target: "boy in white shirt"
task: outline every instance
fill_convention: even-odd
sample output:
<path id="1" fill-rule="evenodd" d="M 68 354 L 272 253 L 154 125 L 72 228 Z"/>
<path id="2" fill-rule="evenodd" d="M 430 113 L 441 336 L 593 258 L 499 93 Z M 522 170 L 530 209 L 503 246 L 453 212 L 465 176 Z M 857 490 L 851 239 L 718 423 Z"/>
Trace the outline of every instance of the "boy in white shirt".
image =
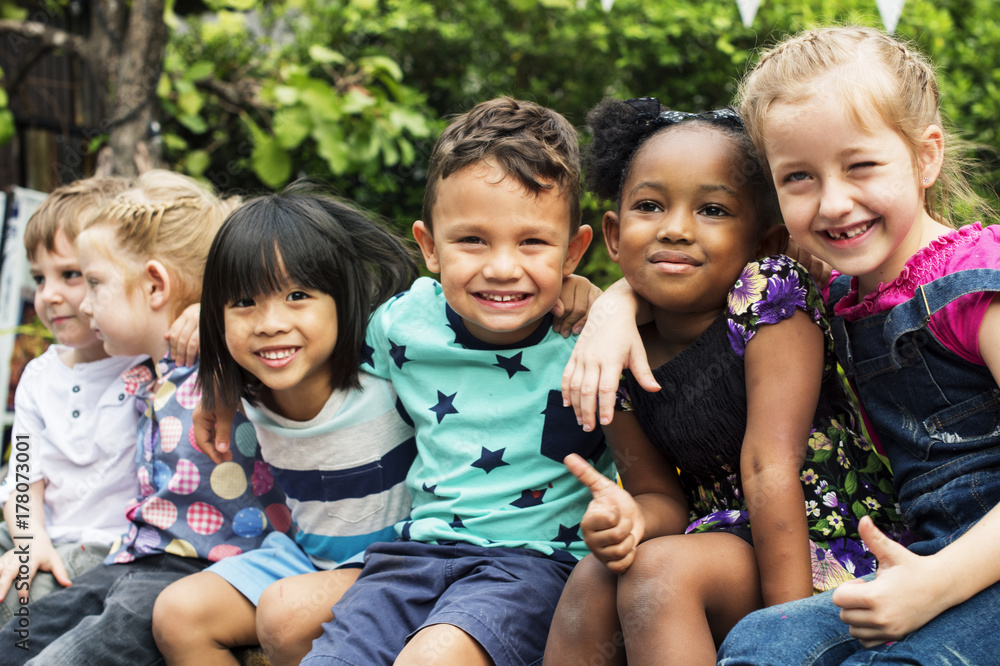
<path id="1" fill-rule="evenodd" d="M 108 201 L 130 187 L 130 181 L 122 178 L 89 178 L 55 189 L 27 223 L 24 240 L 36 289 L 33 303 L 38 316 L 57 342 L 27 365 L 17 387 L 8 474 L 0 484 L 4 521 L 0 526 L 0 627 L 16 615 L 27 616 L 21 608 L 29 599 L 36 599 L 71 583 L 71 578 L 101 563 L 115 538 L 127 529 L 125 505 L 139 493 L 134 467 L 137 414 L 135 403 L 127 394 L 120 374 L 142 360 L 135 357 L 109 357 L 79 307 L 87 291 L 74 245 L 79 228 Z"/>

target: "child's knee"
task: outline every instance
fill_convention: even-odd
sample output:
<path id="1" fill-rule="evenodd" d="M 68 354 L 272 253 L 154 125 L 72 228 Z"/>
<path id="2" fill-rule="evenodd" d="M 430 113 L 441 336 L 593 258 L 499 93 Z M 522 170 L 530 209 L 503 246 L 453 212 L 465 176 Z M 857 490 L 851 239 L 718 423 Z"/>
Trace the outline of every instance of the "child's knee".
<path id="1" fill-rule="evenodd" d="M 279 653 L 305 640 L 311 641 L 319 627 L 310 627 L 300 621 L 296 621 L 298 607 L 304 600 L 286 593 L 284 581 L 277 581 L 266 588 L 258 600 L 256 616 L 256 629 L 259 641 L 267 654 Z"/>
<path id="2" fill-rule="evenodd" d="M 185 592 L 183 583 L 186 579 L 181 579 L 163 589 L 156 599 L 153 610 L 152 623 L 154 638 L 161 651 L 165 651 L 189 637 L 189 616 L 192 606 L 190 595 Z"/>

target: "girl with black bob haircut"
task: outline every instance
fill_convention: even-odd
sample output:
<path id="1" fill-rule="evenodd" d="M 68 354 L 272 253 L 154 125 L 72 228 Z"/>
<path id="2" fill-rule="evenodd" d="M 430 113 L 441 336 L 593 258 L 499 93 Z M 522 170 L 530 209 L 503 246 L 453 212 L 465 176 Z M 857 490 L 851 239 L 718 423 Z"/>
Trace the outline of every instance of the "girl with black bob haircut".
<path id="1" fill-rule="evenodd" d="M 200 324 L 203 358 L 215 361 L 204 365 L 201 377 L 205 407 L 213 410 L 215 399 L 225 405 L 237 405 L 241 397 L 254 402 L 259 399 L 260 381 L 239 365 L 228 351 L 222 313 L 229 304 L 245 297 L 279 291 L 287 281 L 331 295 L 337 306 L 337 344 L 330 359 L 333 389 L 358 388 L 358 369 L 368 318 L 375 308 L 391 296 L 407 289 L 417 274 L 417 264 L 404 242 L 373 220 L 371 216 L 334 197 L 322 192 L 314 182 L 297 181 L 280 193 L 261 196 L 244 204 L 228 218 L 212 243 L 205 274 Z"/>
<path id="2" fill-rule="evenodd" d="M 390 382 L 359 371 L 369 314 L 391 296 L 408 288 L 417 267 L 404 243 L 361 211 L 322 192 L 308 182 L 297 182 L 281 193 L 254 198 L 230 215 L 214 239 L 206 262 L 201 310 L 203 414 L 231 413 L 240 403 L 253 428 L 244 423 L 232 433 L 236 447 L 247 456 L 259 449 L 262 460 L 250 478 L 231 479 L 230 462 L 217 466 L 211 477 L 212 488 L 248 487 L 255 495 L 277 484 L 286 495 L 288 503 L 268 505 L 265 516 L 275 529 L 256 550 L 219 554 L 217 563 L 166 588 L 157 599 L 153 621 L 157 645 L 170 665 L 232 663 L 231 647 L 260 644 L 273 663 L 299 663 L 332 615 L 331 608 L 357 577 L 362 554 L 370 543 L 395 539 L 394 524 L 408 516 L 412 502 L 404 480 L 417 452 L 412 427 L 396 409 L 397 398 Z M 218 462 L 223 456 L 208 446 L 202 449 Z M 294 524 L 294 540 L 286 534 Z"/>

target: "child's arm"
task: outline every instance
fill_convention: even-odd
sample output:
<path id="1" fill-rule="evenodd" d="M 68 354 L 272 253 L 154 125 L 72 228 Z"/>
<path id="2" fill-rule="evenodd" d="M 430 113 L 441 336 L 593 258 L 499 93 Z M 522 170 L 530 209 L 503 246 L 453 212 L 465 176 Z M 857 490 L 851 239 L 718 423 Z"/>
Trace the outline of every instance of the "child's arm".
<path id="1" fill-rule="evenodd" d="M 642 542 L 659 536 L 682 533 L 688 523 L 688 506 L 676 470 L 665 457 L 650 444 L 634 416 L 626 413 L 618 415 L 613 427 L 608 427 L 605 432 L 615 444 L 612 448 L 624 489 L 598 472 L 575 453 L 567 457 L 565 463 L 572 473 L 589 488 L 594 498 L 581 521 L 581 529 L 585 542 L 592 553 L 614 573 L 623 574 L 634 560 L 635 548 Z"/>
<path id="2" fill-rule="evenodd" d="M 191 305 L 182 312 L 173 323 L 165 336 L 169 343 L 171 356 L 178 366 L 192 366 L 197 359 L 200 344 L 198 335 L 199 327 L 200 304 L 196 303 Z"/>
<path id="3" fill-rule="evenodd" d="M 762 326 L 747 344 L 744 358 L 747 396 L 747 424 L 741 455 L 742 482 L 751 522 L 764 602 L 767 606 L 809 596 L 812 592 L 812 575 L 805 504 L 800 475 L 820 391 L 824 362 L 824 341 L 822 331 L 805 311 L 797 310 L 794 315 L 773 325 Z"/>
<path id="4" fill-rule="evenodd" d="M 553 330 L 565 337 L 580 333 L 586 323 L 589 310 L 593 303 L 603 292 L 586 278 L 575 274 L 571 274 L 564 279 L 559 299 L 551 311 L 554 316 Z"/>
<path id="5" fill-rule="evenodd" d="M 30 582 L 38 570 L 51 572 L 58 582 L 64 586 L 71 586 L 63 561 L 53 546 L 45 527 L 44 500 L 44 481 L 40 480 L 31 484 L 28 489 L 27 498 L 21 497 L 22 493 L 12 492 L 3 509 L 3 514 L 15 547 L 0 556 L 0 602 L 4 599 L 18 575 L 21 565 L 25 563 L 29 566 L 27 577 L 18 579 L 15 589 L 20 599 L 28 596 Z M 24 524 L 17 521 L 17 505 L 27 508 L 28 522 Z M 31 550 L 26 562 L 19 555 L 18 547 L 28 543 Z"/>
<path id="6" fill-rule="evenodd" d="M 629 367 L 642 387 L 649 391 L 656 391 L 660 389 L 649 368 L 645 350 L 636 324 L 650 321 L 649 305 L 637 296 L 623 278 L 614 284 L 592 306 L 587 323 L 579 337 L 562 377 L 562 392 L 565 405 L 572 405 L 579 421 L 587 431 L 593 430 L 596 407 L 600 409 L 600 423 L 605 426 L 611 423 L 614 413 L 615 396 L 622 370 Z"/>
<path id="7" fill-rule="evenodd" d="M 869 582 L 858 580 L 841 586 L 834 592 L 833 600 L 841 609 L 841 619 L 850 626 L 850 633 L 868 647 L 899 639 L 921 627 L 947 609 L 960 604 L 1000 580 L 1000 505 L 994 507 L 965 534 L 935 554 L 927 556 L 916 555 L 888 538 L 868 518 L 862 519 L 860 529 L 865 542 L 879 560 L 877 579 Z M 979 326 L 979 353 L 1000 386 L 1000 297 L 995 296 Z"/>
<path id="8" fill-rule="evenodd" d="M 197 446 L 202 451 L 216 464 L 232 460 L 232 454 L 230 450 L 231 432 L 236 410 L 222 405 L 220 401 L 216 400 L 216 408 L 212 410 L 207 410 L 204 405 L 204 401 L 200 400 L 192 413 L 192 425 Z"/>

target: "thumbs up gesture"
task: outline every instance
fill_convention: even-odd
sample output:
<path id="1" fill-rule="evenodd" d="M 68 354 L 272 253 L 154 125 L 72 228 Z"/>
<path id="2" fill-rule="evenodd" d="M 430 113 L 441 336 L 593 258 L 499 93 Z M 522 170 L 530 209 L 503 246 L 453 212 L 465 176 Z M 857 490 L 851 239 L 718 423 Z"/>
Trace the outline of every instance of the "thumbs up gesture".
<path id="1" fill-rule="evenodd" d="M 870 581 L 859 579 L 842 584 L 833 593 L 833 601 L 841 610 L 840 619 L 850 627 L 850 633 L 867 648 L 900 639 L 923 626 L 948 607 L 943 601 L 942 586 L 948 586 L 949 574 L 941 572 L 935 564 L 934 556 L 918 556 L 890 539 L 876 527 L 869 517 L 864 516 L 859 525 L 859 534 L 879 562 L 876 578 Z"/>
<path id="2" fill-rule="evenodd" d="M 577 454 L 571 454 L 564 459 L 564 463 L 571 473 L 590 490 L 593 497 L 580 524 L 585 542 L 593 554 L 613 573 L 620 574 L 626 571 L 634 560 L 636 547 L 642 540 L 645 529 L 645 521 L 641 508 L 632 495 L 604 476 Z"/>

